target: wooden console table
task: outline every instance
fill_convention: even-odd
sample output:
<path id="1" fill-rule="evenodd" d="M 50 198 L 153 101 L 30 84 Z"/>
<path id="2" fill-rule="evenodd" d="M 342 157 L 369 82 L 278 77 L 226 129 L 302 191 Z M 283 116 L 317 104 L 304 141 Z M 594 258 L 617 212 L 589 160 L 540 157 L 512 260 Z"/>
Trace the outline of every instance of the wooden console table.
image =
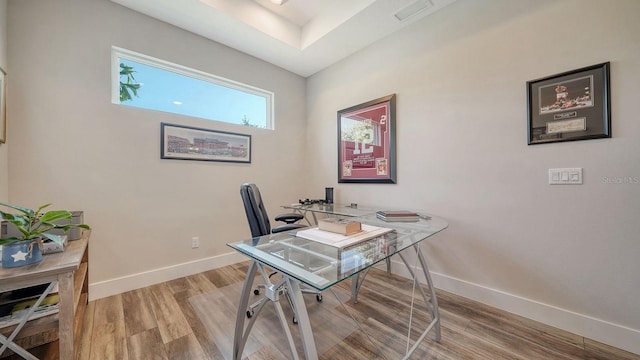
<path id="1" fill-rule="evenodd" d="M 74 344 L 81 325 L 88 299 L 88 232 L 81 239 L 69 242 L 64 252 L 44 255 L 41 263 L 14 268 L 0 268 L 0 292 L 5 292 L 32 286 L 57 282 L 59 298 L 59 313 L 28 321 L 18 333 L 16 339 L 36 336 L 40 334 L 57 330 L 58 334 L 60 359 L 74 359 Z M 0 330 L 5 337 L 9 337 L 18 325 L 12 325 Z M 49 338 L 34 344 L 32 341 L 29 347 L 56 340 Z M 22 356 L 26 358 L 36 358 L 25 352 Z M 24 351 L 19 347 L 20 352 Z"/>

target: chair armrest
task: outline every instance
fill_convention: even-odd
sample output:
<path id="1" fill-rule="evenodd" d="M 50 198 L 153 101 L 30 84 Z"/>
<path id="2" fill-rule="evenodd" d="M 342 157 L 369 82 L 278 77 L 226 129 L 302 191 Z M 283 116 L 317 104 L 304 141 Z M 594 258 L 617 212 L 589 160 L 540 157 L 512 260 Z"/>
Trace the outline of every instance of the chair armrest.
<path id="1" fill-rule="evenodd" d="M 280 232 L 289 231 L 306 227 L 308 226 L 301 224 L 285 224 L 283 225 L 277 226 L 271 229 L 271 232 L 275 234 Z"/>
<path id="2" fill-rule="evenodd" d="M 275 219 L 276 221 L 280 221 L 284 222 L 288 224 L 291 224 L 295 222 L 303 219 L 304 217 L 303 215 L 295 213 L 284 213 L 286 214 L 281 214 L 276 216 Z"/>

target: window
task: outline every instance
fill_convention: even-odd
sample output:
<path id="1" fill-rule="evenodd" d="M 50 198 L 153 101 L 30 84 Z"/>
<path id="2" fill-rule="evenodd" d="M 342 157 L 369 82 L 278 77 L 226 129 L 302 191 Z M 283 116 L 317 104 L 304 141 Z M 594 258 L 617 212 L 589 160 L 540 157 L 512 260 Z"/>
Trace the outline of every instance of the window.
<path id="1" fill-rule="evenodd" d="M 273 93 L 254 87 L 144 55 L 116 47 L 112 47 L 112 102 L 118 104 L 232 123 L 269 129 L 273 129 Z"/>

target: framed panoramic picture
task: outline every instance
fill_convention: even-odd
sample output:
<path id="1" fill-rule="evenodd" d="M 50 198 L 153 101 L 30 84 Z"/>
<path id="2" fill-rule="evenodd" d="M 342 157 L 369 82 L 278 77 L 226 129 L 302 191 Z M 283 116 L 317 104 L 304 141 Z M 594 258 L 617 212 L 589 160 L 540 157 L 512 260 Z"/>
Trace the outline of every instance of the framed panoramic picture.
<path id="1" fill-rule="evenodd" d="M 6 72 L 0 67 L 0 143 L 6 143 L 6 120 L 7 122 L 6 115 Z"/>
<path id="2" fill-rule="evenodd" d="M 216 161 L 247 163 L 251 162 L 251 135 L 228 132 L 218 131 L 172 124 L 161 123 L 161 158 L 166 159 Z"/>
<path id="3" fill-rule="evenodd" d="M 528 112 L 528 145 L 536 144 L 611 137 L 610 102 L 610 62 L 599 64 L 527 82 Z"/>
<path id="4" fill-rule="evenodd" d="M 396 173 L 395 102 L 396 96 L 393 94 L 337 111 L 338 133 L 338 183 L 396 183 Z"/>

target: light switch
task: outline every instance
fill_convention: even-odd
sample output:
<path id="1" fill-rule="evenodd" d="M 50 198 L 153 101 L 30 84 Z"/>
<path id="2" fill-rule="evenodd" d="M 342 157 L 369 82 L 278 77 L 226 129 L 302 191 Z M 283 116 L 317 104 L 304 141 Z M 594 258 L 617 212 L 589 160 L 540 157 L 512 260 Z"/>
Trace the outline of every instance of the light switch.
<path id="1" fill-rule="evenodd" d="M 582 184 L 582 168 L 550 168 L 548 173 L 549 179 L 549 184 L 554 185 L 560 184 L 569 185 L 578 185 Z"/>

